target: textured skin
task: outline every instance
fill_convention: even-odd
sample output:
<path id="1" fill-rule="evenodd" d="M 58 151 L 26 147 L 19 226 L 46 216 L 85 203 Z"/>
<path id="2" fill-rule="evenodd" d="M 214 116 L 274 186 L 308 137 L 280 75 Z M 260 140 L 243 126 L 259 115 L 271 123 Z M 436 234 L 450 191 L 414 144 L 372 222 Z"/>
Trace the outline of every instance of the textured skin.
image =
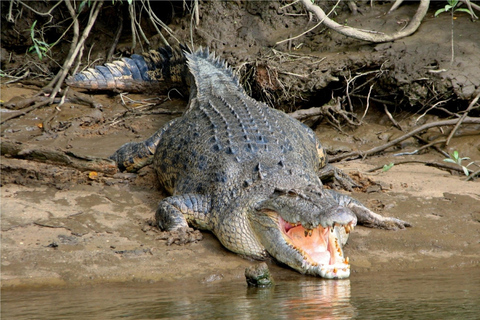
<path id="1" fill-rule="evenodd" d="M 212 231 L 226 248 L 247 257 L 261 259 L 272 256 L 277 260 L 301 272 L 329 278 L 344 278 L 349 276 L 349 263 L 343 256 L 342 248 L 357 220 L 375 227 L 392 228 L 403 228 L 410 225 L 400 220 L 383 217 L 372 212 L 356 200 L 331 190 L 324 190 L 318 174 L 326 164 L 326 156 L 313 131 L 287 115 L 249 97 L 223 61 L 213 57 L 208 51 L 200 49 L 194 53 L 186 53 L 188 68 L 173 82 L 190 83 L 190 100 L 184 115 L 170 122 L 145 141 L 123 145 L 111 158 L 117 162 L 120 168 L 135 171 L 153 161 L 160 182 L 171 195 L 160 202 L 156 214 L 159 227 L 165 230 L 182 230 L 191 226 Z M 157 65 L 147 73 L 159 75 L 167 73 Z"/>
<path id="2" fill-rule="evenodd" d="M 188 87 L 184 82 L 187 74 L 185 56 L 182 50 L 188 50 L 188 48 L 182 46 L 174 50 L 169 47 L 149 51 L 142 55 L 135 54 L 128 58 L 122 58 L 122 60 L 105 64 L 105 66 L 97 66 L 76 74 L 66 80 L 66 84 L 74 87 L 92 90 L 119 90 L 131 92 L 141 92 L 152 91 L 157 92 L 162 90 L 171 88 L 174 84 L 181 84 L 181 87 Z"/>

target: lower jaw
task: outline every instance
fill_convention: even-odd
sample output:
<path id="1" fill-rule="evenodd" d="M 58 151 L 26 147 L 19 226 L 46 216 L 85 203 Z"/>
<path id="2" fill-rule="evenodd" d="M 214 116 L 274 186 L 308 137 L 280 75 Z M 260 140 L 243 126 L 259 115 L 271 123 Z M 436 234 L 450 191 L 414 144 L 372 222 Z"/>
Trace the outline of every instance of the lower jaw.
<path id="1" fill-rule="evenodd" d="M 317 275 L 327 279 L 344 279 L 349 277 L 350 275 L 350 265 L 342 264 L 343 265 L 327 266 L 319 266 L 315 268 L 317 269 L 314 275 Z"/>

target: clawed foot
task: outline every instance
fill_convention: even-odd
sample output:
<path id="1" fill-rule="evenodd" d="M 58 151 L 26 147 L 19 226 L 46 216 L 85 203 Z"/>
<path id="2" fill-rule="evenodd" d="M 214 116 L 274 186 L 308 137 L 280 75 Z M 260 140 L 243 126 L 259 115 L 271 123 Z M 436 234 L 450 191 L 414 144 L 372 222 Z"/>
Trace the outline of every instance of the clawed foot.
<path id="1" fill-rule="evenodd" d="M 361 204 L 352 202 L 347 206 L 357 215 L 358 223 L 364 226 L 368 227 L 385 229 L 389 230 L 393 230 L 404 229 L 407 227 L 412 227 L 411 223 L 396 218 L 390 217 L 385 217 L 378 214 L 370 210 Z"/>
<path id="2" fill-rule="evenodd" d="M 164 231 L 160 232 L 160 236 L 155 239 L 160 240 L 166 240 L 167 242 L 166 244 L 169 246 L 173 244 L 182 245 L 192 242 L 197 242 L 203 240 L 203 236 L 199 230 L 195 230 L 192 228 L 181 228 L 171 231 Z"/>

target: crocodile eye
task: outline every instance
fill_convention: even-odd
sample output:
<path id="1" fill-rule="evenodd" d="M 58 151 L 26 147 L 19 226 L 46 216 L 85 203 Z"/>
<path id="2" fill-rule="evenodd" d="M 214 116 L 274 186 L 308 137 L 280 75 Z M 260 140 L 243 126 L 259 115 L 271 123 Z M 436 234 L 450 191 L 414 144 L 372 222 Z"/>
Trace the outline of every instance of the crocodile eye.
<path id="1" fill-rule="evenodd" d="M 288 196 L 294 197 L 298 196 L 298 193 L 294 192 L 296 191 L 289 190 L 287 193 Z"/>

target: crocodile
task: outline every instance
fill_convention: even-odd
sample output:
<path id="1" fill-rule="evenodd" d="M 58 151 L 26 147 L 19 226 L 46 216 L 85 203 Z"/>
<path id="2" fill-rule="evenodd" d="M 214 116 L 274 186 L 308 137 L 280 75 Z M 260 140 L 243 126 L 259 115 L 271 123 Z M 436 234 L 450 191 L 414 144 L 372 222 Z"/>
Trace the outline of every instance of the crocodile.
<path id="1" fill-rule="evenodd" d="M 106 89 L 119 88 L 123 90 L 139 88 L 141 82 L 153 87 L 165 84 L 186 84 L 190 90 L 189 102 L 182 116 L 170 121 L 145 141 L 130 142 L 122 146 L 111 156 L 120 169 L 134 172 L 153 162 L 160 183 L 170 195 L 159 202 L 155 217 L 159 228 L 168 231 L 186 230 L 190 227 L 211 231 L 226 248 L 247 258 L 263 260 L 271 258 L 301 273 L 333 279 L 347 278 L 350 274 L 349 259 L 343 255 L 343 247 L 357 223 L 373 227 L 388 229 L 402 229 L 412 225 L 396 218 L 382 216 L 372 211 L 352 197 L 324 187 L 319 177 L 320 172 L 329 166 L 325 151 L 310 128 L 286 114 L 248 96 L 228 64 L 204 47 L 195 51 L 185 48 L 178 49 L 165 48 L 139 55 L 102 67 L 87 70 L 68 79 L 68 85 L 90 89 Z"/>

